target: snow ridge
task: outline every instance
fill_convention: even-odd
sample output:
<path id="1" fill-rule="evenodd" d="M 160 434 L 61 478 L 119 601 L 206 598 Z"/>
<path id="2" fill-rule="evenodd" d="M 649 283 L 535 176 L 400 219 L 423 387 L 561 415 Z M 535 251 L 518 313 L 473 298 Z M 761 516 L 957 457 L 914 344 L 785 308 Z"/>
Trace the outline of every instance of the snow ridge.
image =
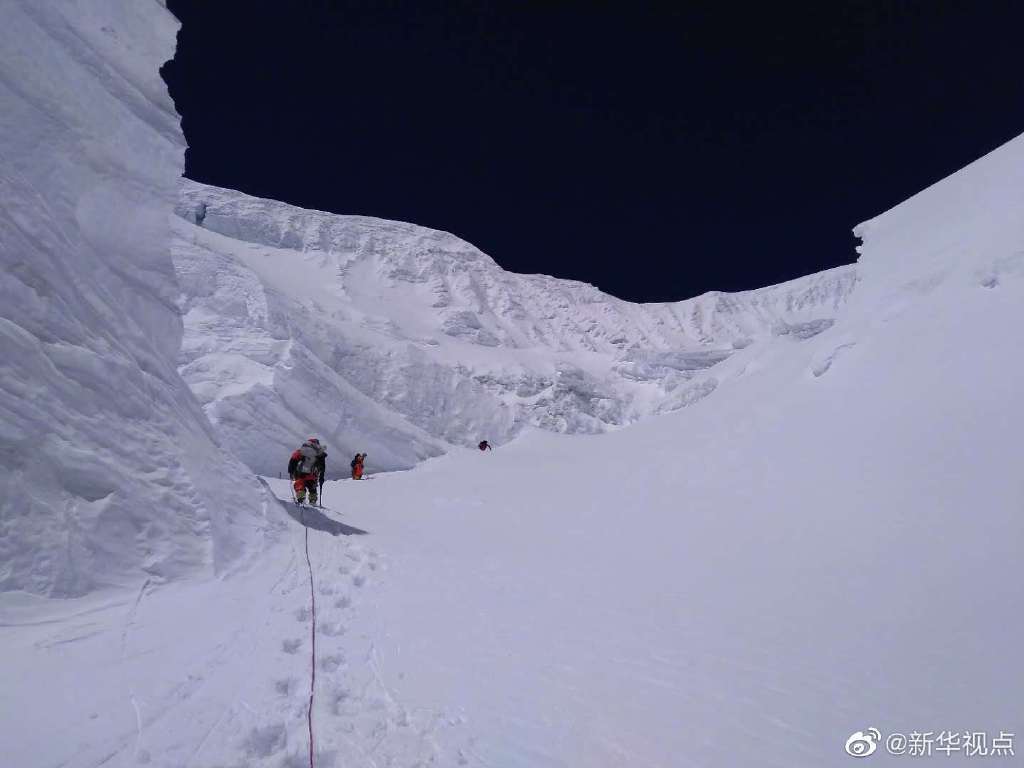
<path id="1" fill-rule="evenodd" d="M 677 303 L 635 304 L 617 299 L 581 282 L 504 271 L 487 255 L 453 235 L 405 223 L 310 211 L 184 180 L 177 208 L 174 251 L 186 328 L 180 368 L 212 419 L 255 471 L 276 474 L 282 453 L 300 436 L 320 432 L 345 455 L 367 449 L 374 469 L 406 468 L 453 445 L 471 445 L 485 436 L 501 444 L 529 426 L 565 433 L 597 433 L 686 406 L 711 393 L 719 383 L 716 366 L 739 350 L 780 335 L 803 341 L 830 327 L 857 283 L 855 267 L 843 267 L 764 289 L 734 294 L 715 292 Z"/>
<path id="2" fill-rule="evenodd" d="M 158 4 L 128 0 L 47 3 L 7 2 L 0 31 L 0 389 L 0 637 L 4 754 L 11 765 L 304 766 L 379 765 L 746 765 L 845 766 L 844 744 L 854 730 L 967 729 L 1014 733 L 1019 714 L 1024 486 L 1020 481 L 1024 324 L 1024 136 L 857 229 L 865 241 L 859 266 L 736 296 L 713 294 L 677 304 L 631 306 L 576 283 L 507 274 L 461 240 L 407 225 L 305 212 L 221 190 L 202 189 L 167 226 L 181 155 L 176 123 L 154 69 L 168 54 L 176 25 Z M 326 485 L 336 512 L 284 507 L 258 490 L 229 447 L 256 464 L 260 442 L 288 441 L 325 421 L 336 440 L 363 440 L 398 464 L 446 451 L 413 471 Z M 528 425 L 544 426 L 488 454 L 452 447 L 487 426 L 492 440 Z M 207 577 L 245 559 L 271 525 L 278 539 L 232 579 Z M 554 433 L 600 431 L 666 409 L 677 411 L 596 439 Z M 306 634 L 315 645 L 311 703 L 305 696 Z M 124 588 L 60 601 L 16 592 L 21 589 L 64 597 L 112 585 Z M 219 438 L 177 371 L 177 365 L 224 436 Z M 266 485 L 286 500 L 291 484 L 271 478 Z M 273 470 L 288 453 L 265 455 Z"/>

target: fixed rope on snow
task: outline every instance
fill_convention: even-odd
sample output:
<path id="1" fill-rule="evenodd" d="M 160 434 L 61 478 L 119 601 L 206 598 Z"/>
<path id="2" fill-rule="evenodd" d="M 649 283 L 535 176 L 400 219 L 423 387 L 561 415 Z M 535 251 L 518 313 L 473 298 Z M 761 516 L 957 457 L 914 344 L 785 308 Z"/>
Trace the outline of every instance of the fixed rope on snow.
<path id="1" fill-rule="evenodd" d="M 305 552 L 309 574 L 311 617 L 311 679 L 307 717 L 309 740 L 309 768 L 315 768 L 314 761 L 314 745 L 313 710 L 315 686 L 316 652 L 316 614 L 314 580 L 309 551 L 309 528 L 305 526 L 304 517 L 304 509 L 300 508 L 300 514 L 305 533 Z"/>

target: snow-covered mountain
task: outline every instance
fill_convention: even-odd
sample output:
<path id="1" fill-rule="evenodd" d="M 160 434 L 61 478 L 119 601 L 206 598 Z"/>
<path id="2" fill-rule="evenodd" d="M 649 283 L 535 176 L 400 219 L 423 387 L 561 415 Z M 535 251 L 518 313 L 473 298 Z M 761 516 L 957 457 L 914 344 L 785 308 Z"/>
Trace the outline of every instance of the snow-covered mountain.
<path id="1" fill-rule="evenodd" d="M 951 766 L 1019 764 L 1024 498 L 1020 469 L 1024 410 L 1024 135 L 857 229 L 864 242 L 857 266 L 738 296 L 711 295 L 673 305 L 631 306 L 576 283 L 506 273 L 457 238 L 408 225 L 310 212 L 192 184 L 177 198 L 181 135 L 156 68 L 171 54 L 176 24 L 159 3 L 142 0 L 7 0 L 0 15 L 0 650 L 0 737 L 5 765 L 287 768 L 404 765 L 545 768 L 572 766 L 848 766 L 851 733 L 930 734 L 932 759 Z M 275 475 L 289 441 L 313 428 L 344 450 L 379 451 L 380 463 L 415 469 L 326 485 L 327 510 L 278 505 L 232 452 Z M 924 754 L 891 755 L 885 740 L 865 764 L 897 766 Z M 490 454 L 458 447 L 483 433 L 497 441 L 519 435 Z M 963 732 L 985 733 L 987 755 L 965 755 Z M 274 493 L 287 500 L 288 483 L 270 478 Z"/>
<path id="2" fill-rule="evenodd" d="M 183 142 L 176 113 L 157 70 L 173 54 L 176 20 L 154 1 L 110 0 L 99 4 L 10 0 L 0 12 L 0 437 L 0 589 L 59 595 L 80 594 L 101 586 L 135 581 L 141 571 L 157 579 L 232 563 L 255 538 L 263 491 L 220 442 L 176 369 L 183 326 L 175 305 L 178 291 L 171 258 L 169 217 L 183 164 Z"/>
<path id="3" fill-rule="evenodd" d="M 699 403 L 604 435 L 567 435 L 532 429 L 490 454 L 455 447 L 407 472 L 327 484 L 328 509 L 297 512 L 284 538 L 261 554 L 256 567 L 226 579 L 151 583 L 101 599 L 27 602 L 16 594 L 0 595 L 1 705 L 8 714 L 0 728 L 9 760 L 18 765 L 295 768 L 357 765 L 568 766 L 783 766 L 797 768 L 850 765 L 844 745 L 858 732 L 928 736 L 932 758 L 952 766 L 1019 764 L 1021 600 L 1024 487 L 1019 479 L 1024 315 L 1024 137 L 1019 138 L 862 227 L 861 280 L 831 327 L 803 341 L 771 333 L 715 365 L 722 384 Z M 1016 741 L 1016 753 L 965 754 L 965 734 L 985 734 L 986 747 Z M 867 764 L 896 766 L 914 758 L 878 742 Z M 285 500 L 287 481 L 268 481 Z"/>
<path id="4" fill-rule="evenodd" d="M 855 267 L 844 267 L 765 289 L 736 294 L 712 293 L 677 303 L 639 305 L 619 300 L 580 282 L 506 272 L 481 251 L 452 235 L 404 223 L 312 211 L 185 181 L 177 209 L 174 249 L 186 329 L 180 369 L 213 421 L 254 471 L 276 475 L 289 447 L 307 433 L 321 434 L 344 455 L 367 449 L 374 469 L 405 468 L 452 445 L 470 445 L 485 437 L 502 444 L 529 425 L 564 433 L 596 433 L 689 405 L 713 392 L 722 379 L 717 365 L 737 351 L 781 335 L 798 344 L 831 326 L 856 284 Z"/>

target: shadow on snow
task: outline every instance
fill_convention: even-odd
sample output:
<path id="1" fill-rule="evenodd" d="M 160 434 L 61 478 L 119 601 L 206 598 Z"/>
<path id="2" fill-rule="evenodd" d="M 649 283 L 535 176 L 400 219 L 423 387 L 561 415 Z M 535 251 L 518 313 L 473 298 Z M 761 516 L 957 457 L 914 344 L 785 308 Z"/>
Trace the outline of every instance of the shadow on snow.
<path id="1" fill-rule="evenodd" d="M 305 506 L 299 507 L 292 503 L 280 500 L 281 505 L 285 508 L 290 517 L 304 526 L 311 529 L 328 533 L 333 536 L 342 535 L 364 535 L 369 533 L 362 529 L 342 523 L 328 517 L 319 509 L 315 507 Z"/>
<path id="2" fill-rule="evenodd" d="M 278 498 L 274 496 L 291 518 L 307 528 L 328 533 L 333 536 L 344 535 L 365 535 L 369 532 L 327 517 L 320 508 L 305 506 L 300 507 L 291 502 Z M 259 480 L 270 495 L 274 494 L 268 483 L 260 476 Z"/>

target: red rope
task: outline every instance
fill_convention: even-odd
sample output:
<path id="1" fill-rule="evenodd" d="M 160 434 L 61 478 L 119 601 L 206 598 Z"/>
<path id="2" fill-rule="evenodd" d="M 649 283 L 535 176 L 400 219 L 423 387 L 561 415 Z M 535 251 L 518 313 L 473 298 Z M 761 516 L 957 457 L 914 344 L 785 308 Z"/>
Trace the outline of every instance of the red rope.
<path id="1" fill-rule="evenodd" d="M 310 580 L 311 612 L 312 623 L 311 638 L 311 678 L 309 700 L 307 715 L 309 738 L 309 768 L 314 768 L 314 748 L 313 723 L 312 719 L 315 685 L 316 649 L 316 619 L 315 596 L 313 575 L 309 552 L 309 531 L 304 522 L 304 511 L 300 509 L 300 513 L 305 531 L 305 551 Z"/>

